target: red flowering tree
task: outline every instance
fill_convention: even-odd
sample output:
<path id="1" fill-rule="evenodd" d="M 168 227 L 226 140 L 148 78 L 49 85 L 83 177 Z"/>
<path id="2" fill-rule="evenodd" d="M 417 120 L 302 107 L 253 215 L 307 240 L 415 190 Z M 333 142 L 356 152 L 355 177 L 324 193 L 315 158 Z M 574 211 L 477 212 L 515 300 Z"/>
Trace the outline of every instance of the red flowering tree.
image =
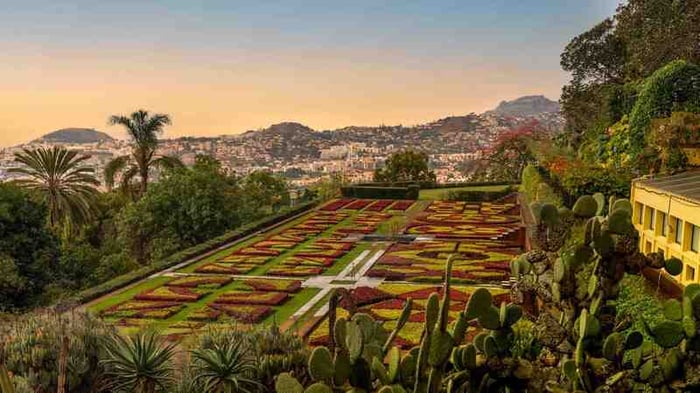
<path id="1" fill-rule="evenodd" d="M 490 152 L 489 157 L 490 174 L 493 179 L 518 181 L 521 177 L 522 172 L 526 165 L 536 161 L 533 151 L 533 147 L 534 143 L 541 140 L 544 133 L 539 121 L 533 120 L 525 124 L 504 132 L 497 137 L 493 147 Z"/>

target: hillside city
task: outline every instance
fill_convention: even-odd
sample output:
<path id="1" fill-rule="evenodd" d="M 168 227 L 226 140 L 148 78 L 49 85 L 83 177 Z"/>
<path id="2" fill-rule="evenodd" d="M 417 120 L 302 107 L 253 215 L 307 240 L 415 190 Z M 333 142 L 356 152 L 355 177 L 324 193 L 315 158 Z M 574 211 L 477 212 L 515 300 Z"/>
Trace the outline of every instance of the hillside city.
<path id="1" fill-rule="evenodd" d="M 361 1 L 333 4 L 298 2 L 139 2 L 64 2 L 20 4 L 0 16 L 0 31 L 9 31 L 7 67 L 0 67 L 10 109 L 0 108 L 0 142 L 13 145 L 22 128 L 42 137 L 0 149 L 0 393 L 700 393 L 700 0 L 623 0 L 616 5 L 605 2 L 398 2 Z M 310 124 L 357 124 L 366 119 L 426 119 L 446 116 L 429 122 L 316 130 Z M 494 109 L 462 115 L 453 108 L 491 108 L 486 101 L 502 100 Z M 270 127 L 248 131 L 218 128 L 271 123 Z"/>
<path id="2" fill-rule="evenodd" d="M 187 165 L 192 165 L 198 154 L 210 155 L 222 162 L 224 168 L 242 175 L 258 170 L 267 170 L 286 177 L 292 187 L 304 187 L 315 183 L 320 179 L 334 173 L 342 174 L 348 182 L 371 182 L 374 173 L 392 153 L 410 147 L 418 147 L 428 154 L 438 182 L 444 183 L 469 181 L 474 174 L 467 169 L 469 162 L 481 161 L 488 155 L 499 135 L 506 131 L 536 123 L 541 133 L 553 136 L 563 130 L 563 120 L 557 103 L 540 96 L 529 96 L 502 103 L 494 110 L 483 113 L 448 117 L 424 124 L 411 126 L 346 127 L 334 130 L 316 131 L 299 123 L 287 122 L 273 125 L 265 129 L 217 137 L 185 137 L 161 140 L 161 154 L 179 157 Z M 127 141 L 112 138 L 103 133 L 75 143 L 69 134 L 55 140 L 49 136 L 17 146 L 0 149 L 0 181 L 12 178 L 6 171 L 18 164 L 14 160 L 14 152 L 53 145 L 60 145 L 92 156 L 88 162 L 98 173 L 102 173 L 106 164 L 114 158 L 128 153 L 129 145 Z"/>

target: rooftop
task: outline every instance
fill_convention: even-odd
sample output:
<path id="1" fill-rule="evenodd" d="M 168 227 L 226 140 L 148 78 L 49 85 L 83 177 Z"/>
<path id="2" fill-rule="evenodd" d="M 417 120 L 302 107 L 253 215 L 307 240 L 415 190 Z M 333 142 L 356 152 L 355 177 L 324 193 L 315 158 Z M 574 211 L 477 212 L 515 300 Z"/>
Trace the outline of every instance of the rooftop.
<path id="1" fill-rule="evenodd" d="M 692 200 L 696 202 L 700 202 L 700 170 L 692 170 L 672 175 L 648 177 L 635 180 L 635 186 L 642 188 L 650 188 L 670 194 Z"/>

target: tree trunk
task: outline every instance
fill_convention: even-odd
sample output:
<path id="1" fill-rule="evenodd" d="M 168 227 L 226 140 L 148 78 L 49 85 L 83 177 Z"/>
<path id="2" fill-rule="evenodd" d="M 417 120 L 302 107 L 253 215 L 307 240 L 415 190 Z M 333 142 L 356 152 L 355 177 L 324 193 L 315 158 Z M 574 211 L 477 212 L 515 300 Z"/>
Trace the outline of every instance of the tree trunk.
<path id="1" fill-rule="evenodd" d="M 65 393 L 66 391 L 67 369 L 67 365 L 69 349 L 69 344 L 70 340 L 68 336 L 64 336 L 62 341 L 62 345 L 59 358 L 59 363 L 58 386 L 57 393 Z"/>

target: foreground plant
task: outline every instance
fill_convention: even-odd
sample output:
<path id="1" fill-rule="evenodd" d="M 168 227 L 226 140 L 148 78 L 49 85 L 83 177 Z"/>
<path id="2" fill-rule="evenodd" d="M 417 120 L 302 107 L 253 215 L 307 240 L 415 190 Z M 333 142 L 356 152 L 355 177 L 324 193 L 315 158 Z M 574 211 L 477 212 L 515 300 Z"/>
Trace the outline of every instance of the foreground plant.
<path id="1" fill-rule="evenodd" d="M 193 360 L 193 378 L 196 383 L 200 383 L 204 391 L 214 393 L 253 393 L 262 385 L 255 379 L 256 373 L 256 363 L 247 342 L 230 339 L 234 337 L 227 337 L 228 339 L 213 341 L 210 346 L 197 349 L 191 352 Z"/>
<path id="2" fill-rule="evenodd" d="M 105 369 L 105 377 L 107 381 L 107 389 L 114 392 L 147 393 L 166 392 L 173 384 L 174 380 L 172 360 L 175 352 L 175 344 L 167 344 L 155 332 L 145 332 L 130 337 L 115 334 L 106 339 L 104 343 L 104 354 L 100 362 Z"/>

